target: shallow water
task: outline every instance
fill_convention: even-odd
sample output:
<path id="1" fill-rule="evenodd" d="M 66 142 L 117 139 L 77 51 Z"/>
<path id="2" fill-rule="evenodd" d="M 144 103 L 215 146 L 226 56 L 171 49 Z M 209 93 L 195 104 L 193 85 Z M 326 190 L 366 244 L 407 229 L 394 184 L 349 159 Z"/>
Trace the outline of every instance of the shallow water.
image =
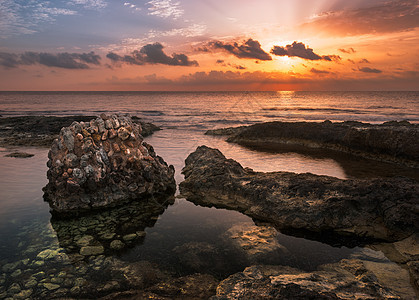
<path id="1" fill-rule="evenodd" d="M 123 290 L 129 287 L 129 273 L 124 273 L 128 267 L 147 261 L 156 264 L 153 268 L 157 268 L 175 277 L 199 272 L 211 274 L 220 280 L 253 264 L 282 264 L 309 271 L 314 270 L 320 265 L 354 257 L 385 266 L 390 270 L 384 274 L 398 282 L 400 267 L 386 258 L 382 252 L 365 247 L 334 247 L 320 242 L 279 233 L 267 224 L 256 226 L 253 220 L 239 212 L 198 206 L 179 197 L 173 204 L 139 205 L 96 214 L 76 221 L 51 221 L 48 204 L 42 200 L 42 187 L 47 183 L 46 174 L 47 149 L 35 148 L 16 148 L 36 156 L 24 159 L 3 157 L 13 149 L 1 148 L 0 153 L 0 257 L 0 299 L 16 295 L 40 298 L 82 295 L 93 298 L 114 291 Z M 415 177 L 416 171 L 333 152 L 302 149 L 285 149 L 279 153 L 264 149 L 251 149 L 225 142 L 223 138 L 203 135 L 206 129 L 270 120 L 344 120 L 356 116 L 358 120 L 373 122 L 407 118 L 418 123 L 417 93 L 406 93 L 402 98 L 392 99 L 396 94 L 336 93 L 311 94 L 299 93 L 105 93 L 27 93 L 0 93 L 1 115 L 24 115 L 28 113 L 53 115 L 94 114 L 103 111 L 97 107 L 112 108 L 111 101 L 120 111 L 135 114 L 164 127 L 146 139 L 167 162 L 175 166 L 177 184 L 183 180 L 181 172 L 185 158 L 202 144 L 219 149 L 226 157 L 235 159 L 245 167 L 264 172 L 273 171 L 307 172 L 341 178 L 367 178 L 398 175 Z M 82 241 L 87 235 L 104 244 L 104 255 L 80 257 Z M 120 239 L 126 247 L 118 251 L 110 247 L 111 239 Z M 89 283 L 98 294 L 86 294 Z M 411 284 L 402 276 L 405 290 Z M 82 100 L 86 104 L 83 111 L 78 107 Z M 309 95 L 317 97 L 317 102 L 310 101 Z M 369 97 L 368 107 L 363 101 Z M 203 99 L 197 105 L 196 98 Z"/>

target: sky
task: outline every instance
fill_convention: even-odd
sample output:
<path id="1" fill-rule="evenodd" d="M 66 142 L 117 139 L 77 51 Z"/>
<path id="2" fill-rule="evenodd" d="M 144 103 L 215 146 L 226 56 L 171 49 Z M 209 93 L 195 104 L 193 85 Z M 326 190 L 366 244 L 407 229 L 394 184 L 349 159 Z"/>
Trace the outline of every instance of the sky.
<path id="1" fill-rule="evenodd" d="M 153 0 L 149 1 L 129 0 L 0 0 L 0 91 L 222 91 L 283 90 L 419 90 L 419 0 L 292 0 Z"/>

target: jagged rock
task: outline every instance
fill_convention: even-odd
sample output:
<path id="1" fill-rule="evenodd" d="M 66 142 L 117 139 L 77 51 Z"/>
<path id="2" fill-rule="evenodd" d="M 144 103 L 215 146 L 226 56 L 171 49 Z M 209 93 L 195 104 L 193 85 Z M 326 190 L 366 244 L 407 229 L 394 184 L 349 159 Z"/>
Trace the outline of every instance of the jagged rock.
<path id="1" fill-rule="evenodd" d="M 403 299 L 389 288 L 381 285 L 375 275 L 366 269 L 361 260 L 343 260 L 337 264 L 324 265 L 321 270 L 312 272 L 306 272 L 286 266 L 269 266 L 259 265 L 248 267 L 242 272 L 234 274 L 224 280 L 218 285 L 216 296 L 212 297 L 211 300 L 232 299 L 354 299 L 355 294 L 357 299 Z"/>
<path id="2" fill-rule="evenodd" d="M 72 214 L 97 208 L 117 206 L 129 200 L 142 198 L 152 195 L 173 194 L 176 188 L 173 166 L 168 166 L 164 160 L 155 154 L 152 146 L 143 141 L 141 126 L 133 123 L 129 117 L 114 115 L 110 117 L 104 116 L 106 120 L 98 118 L 89 122 L 74 122 L 71 126 L 62 128 L 59 138 L 54 141 L 48 154 L 49 160 L 47 164 L 49 168 L 47 175 L 49 181 L 44 190 L 44 197 L 49 203 L 53 213 Z M 109 136 L 103 141 L 101 131 L 105 130 L 105 123 L 111 119 L 113 128 L 118 128 L 118 134 L 113 137 Z"/>
<path id="3" fill-rule="evenodd" d="M 231 159 L 226 159 L 220 151 L 202 145 L 187 158 L 183 172 L 186 180 L 180 184 L 181 194 L 194 203 L 209 206 L 215 206 L 238 210 L 256 219 L 272 223 L 280 230 L 293 229 L 319 233 L 325 235 L 332 233 L 344 236 L 392 241 L 400 240 L 418 232 L 419 226 L 418 220 L 419 186 L 417 182 L 406 178 L 359 180 L 343 180 L 326 176 L 319 176 L 307 173 L 299 174 L 284 172 L 263 173 L 245 169 L 237 162 Z"/>
<path id="4" fill-rule="evenodd" d="M 395 121 L 386 122 L 382 124 L 373 124 L 349 121 L 339 123 L 335 122 L 326 121 L 321 123 L 311 122 L 269 122 L 234 128 L 226 128 L 206 131 L 207 135 L 222 135 L 229 136 L 227 141 L 237 143 L 246 146 L 257 146 L 265 148 L 277 148 L 285 144 L 293 144 L 316 148 L 322 148 L 340 151 L 368 158 L 401 164 L 413 167 L 419 167 L 419 125 L 410 123 L 406 121 L 399 122 Z"/>

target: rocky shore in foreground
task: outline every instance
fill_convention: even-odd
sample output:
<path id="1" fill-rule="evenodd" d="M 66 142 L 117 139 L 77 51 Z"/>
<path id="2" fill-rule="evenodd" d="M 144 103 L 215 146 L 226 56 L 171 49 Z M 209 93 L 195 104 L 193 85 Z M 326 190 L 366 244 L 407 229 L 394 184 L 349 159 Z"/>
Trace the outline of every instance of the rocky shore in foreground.
<path id="1" fill-rule="evenodd" d="M 255 146 L 267 149 L 277 149 L 284 145 L 299 145 L 314 148 L 320 148 L 334 150 L 376 160 L 395 163 L 415 168 L 419 168 L 419 125 L 410 123 L 406 121 L 392 121 L 381 124 L 371 124 L 352 121 L 336 122 L 325 121 L 320 123 L 316 122 L 269 122 L 233 128 L 226 128 L 206 131 L 206 135 L 228 136 L 227 141 L 246 146 Z"/>
<path id="2" fill-rule="evenodd" d="M 17 117 L 10 117 L 0 118 L 0 145 L 5 146 L 31 146 L 50 147 L 52 143 L 58 136 L 62 127 L 70 126 L 74 121 L 79 122 L 88 122 L 92 119 L 96 118 L 96 116 L 67 116 L 63 117 L 53 116 L 21 116 Z M 151 123 L 144 122 L 134 115 L 131 119 L 133 123 L 141 125 L 142 129 L 142 136 L 145 137 L 150 135 L 154 132 L 160 130 L 161 128 Z"/>
<path id="3" fill-rule="evenodd" d="M 381 246 L 369 246 L 382 251 L 389 257 L 409 269 L 410 275 L 417 288 L 419 257 L 418 253 L 419 185 L 416 181 L 405 178 L 358 180 L 343 180 L 332 177 L 284 172 L 263 173 L 244 168 L 238 162 L 226 158 L 219 150 L 201 146 L 186 159 L 183 171 L 186 180 L 180 184 L 181 195 L 196 204 L 210 207 L 225 208 L 240 211 L 251 217 L 258 223 L 269 223 L 282 232 L 296 232 L 303 233 L 305 237 L 342 245 L 354 246 L 372 244 Z M 217 288 L 217 296 L 213 299 L 240 299 L 245 298 L 288 299 L 287 297 L 309 297 L 319 299 L 348 299 L 355 293 L 363 294 L 362 299 L 400 299 L 395 295 L 378 285 L 378 280 L 364 271 L 365 263 L 354 261 L 343 261 L 336 265 L 326 267 L 328 271 L 304 272 L 284 267 L 253 266 L 224 280 Z M 351 288 L 346 291 L 340 285 L 345 281 Z M 342 278 L 341 282 L 333 282 L 337 278 Z"/>

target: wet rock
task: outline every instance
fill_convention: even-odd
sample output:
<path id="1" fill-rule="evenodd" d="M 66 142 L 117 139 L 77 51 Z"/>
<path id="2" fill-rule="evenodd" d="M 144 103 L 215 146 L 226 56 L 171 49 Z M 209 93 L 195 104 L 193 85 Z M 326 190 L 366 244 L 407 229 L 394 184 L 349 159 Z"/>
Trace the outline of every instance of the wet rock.
<path id="1" fill-rule="evenodd" d="M 269 266 L 259 265 L 248 267 L 242 272 L 234 274 L 221 282 L 217 288 L 216 296 L 212 297 L 211 300 L 222 299 L 354 299 L 354 294 L 359 299 L 401 299 L 395 292 L 380 284 L 375 276 L 370 272 L 364 268 L 362 262 L 355 260 L 345 260 L 339 263 L 323 266 L 322 271 L 306 272 L 286 266 Z"/>
<path id="2" fill-rule="evenodd" d="M 113 240 L 110 244 L 110 248 L 113 250 L 120 250 L 124 248 L 125 246 L 125 245 L 122 241 L 118 240 Z"/>
<path id="3" fill-rule="evenodd" d="M 28 290 L 23 290 L 17 294 L 14 295 L 14 299 L 29 299 L 33 292 L 33 290 L 31 289 L 26 289 Z"/>
<path id="4" fill-rule="evenodd" d="M 6 157 L 23 158 L 27 158 L 32 157 L 35 155 L 33 154 L 32 154 L 24 152 L 13 152 L 4 156 Z"/>
<path id="5" fill-rule="evenodd" d="M 98 255 L 104 253 L 104 247 L 102 246 L 84 246 L 86 247 L 81 247 L 80 252 L 80 254 L 85 256 Z"/>
<path id="6" fill-rule="evenodd" d="M 278 232 L 272 226 L 258 226 L 247 223 L 243 223 L 241 224 L 237 224 L 233 226 L 226 232 L 225 237 L 238 251 L 243 253 L 247 260 L 251 263 L 259 262 L 263 261 L 263 263 L 275 263 L 275 258 L 288 254 L 288 250 L 278 243 Z"/>
<path id="7" fill-rule="evenodd" d="M 114 115 L 105 120 L 98 118 L 87 123 L 74 122 L 71 126 L 62 129 L 59 138 L 55 140 L 48 155 L 49 159 L 47 176 L 49 181 L 44 190 L 44 199 L 49 202 L 52 213 L 73 216 L 79 213 L 105 207 L 114 207 L 135 199 L 145 199 L 154 195 L 169 195 L 174 193 L 176 189 L 173 166 L 168 166 L 161 157 L 157 156 L 152 146 L 143 141 L 141 133 L 141 127 L 135 123 L 128 117 Z M 111 128 L 109 138 L 104 142 L 98 132 L 105 128 L 107 120 L 112 120 L 114 128 L 119 128 L 115 137 Z M 79 131 L 83 133 L 84 137 L 81 141 L 76 137 Z M 114 150 L 106 152 L 105 148 Z"/>
<path id="8" fill-rule="evenodd" d="M 80 253 L 81 247 L 102 245 L 104 248 L 104 253 L 108 255 L 126 248 L 142 242 L 145 235 L 144 228 L 153 226 L 156 221 L 156 217 L 163 213 L 168 205 L 174 202 L 172 197 L 155 197 L 146 202 L 142 201 L 133 201 L 121 206 L 104 210 L 94 211 L 89 214 L 73 218 L 60 218 L 52 217 L 51 224 L 57 235 L 60 246 L 64 248 L 67 253 L 71 254 L 71 260 L 75 260 L 74 253 Z M 130 242 L 125 243 L 122 240 Z"/>
<path id="9" fill-rule="evenodd" d="M 51 290 L 55 290 L 60 288 L 61 287 L 57 284 L 49 283 L 44 283 L 43 286 L 47 289 L 51 291 Z"/>
<path id="10" fill-rule="evenodd" d="M 19 284 L 18 283 L 14 283 L 8 288 L 8 292 L 11 294 L 16 294 L 20 292 L 21 290 L 21 288 Z"/>
<path id="11" fill-rule="evenodd" d="M 228 141 L 247 146 L 255 146 L 278 147 L 282 144 L 292 144 L 301 145 L 314 148 L 322 148 L 346 152 L 355 155 L 378 160 L 396 163 L 414 167 L 419 167 L 419 125 L 409 123 L 405 121 L 399 122 L 394 121 L 376 125 L 365 123 L 350 121 L 339 123 L 334 123 L 327 121 L 321 123 L 311 122 L 269 122 L 235 128 L 230 128 L 211 130 L 205 133 L 211 135 L 228 135 Z"/>
<path id="12" fill-rule="evenodd" d="M 182 172 L 185 176 L 185 181 L 180 184 L 181 194 L 196 204 L 221 207 L 239 210 L 256 219 L 273 223 L 279 230 L 303 230 L 324 235 L 324 233 L 367 239 L 380 239 L 390 241 L 398 241 L 419 231 L 417 206 L 419 202 L 419 186 L 417 182 L 406 178 L 361 180 L 341 180 L 333 177 L 283 172 L 262 173 L 243 168 L 240 164 L 233 160 L 225 158 L 218 150 L 201 146 L 186 159 L 186 164 Z"/>

